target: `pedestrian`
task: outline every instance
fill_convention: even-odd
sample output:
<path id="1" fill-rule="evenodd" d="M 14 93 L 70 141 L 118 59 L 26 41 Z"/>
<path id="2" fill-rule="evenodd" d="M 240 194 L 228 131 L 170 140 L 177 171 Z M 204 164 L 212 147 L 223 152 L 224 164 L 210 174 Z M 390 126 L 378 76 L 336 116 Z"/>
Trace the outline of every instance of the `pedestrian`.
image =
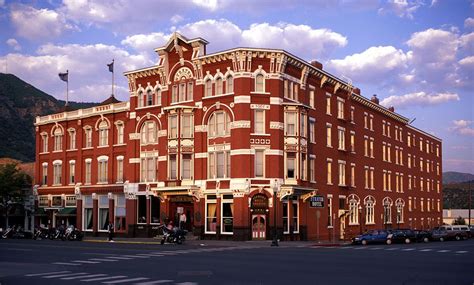
<path id="1" fill-rule="evenodd" d="M 108 227 L 107 225 L 108 231 L 108 241 L 110 242 L 114 242 L 113 238 L 114 232 L 114 226 L 112 222 L 109 222 Z"/>
<path id="2" fill-rule="evenodd" d="M 179 217 L 179 228 L 182 229 L 183 229 L 183 228 L 185 225 L 187 221 L 187 218 L 185 213 L 183 211 Z"/>

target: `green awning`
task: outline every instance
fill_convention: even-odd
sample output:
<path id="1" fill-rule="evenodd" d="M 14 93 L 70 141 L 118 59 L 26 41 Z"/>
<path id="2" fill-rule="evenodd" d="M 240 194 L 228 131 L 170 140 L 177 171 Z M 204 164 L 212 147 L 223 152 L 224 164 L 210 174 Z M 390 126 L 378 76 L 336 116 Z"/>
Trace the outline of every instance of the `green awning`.
<path id="1" fill-rule="evenodd" d="M 66 207 L 62 209 L 57 212 L 56 216 L 75 216 L 77 211 L 76 212 L 76 208 L 68 207 Z"/>
<path id="2" fill-rule="evenodd" d="M 35 216 L 46 216 L 47 214 L 45 210 L 43 209 L 45 208 L 37 208 L 34 213 Z"/>

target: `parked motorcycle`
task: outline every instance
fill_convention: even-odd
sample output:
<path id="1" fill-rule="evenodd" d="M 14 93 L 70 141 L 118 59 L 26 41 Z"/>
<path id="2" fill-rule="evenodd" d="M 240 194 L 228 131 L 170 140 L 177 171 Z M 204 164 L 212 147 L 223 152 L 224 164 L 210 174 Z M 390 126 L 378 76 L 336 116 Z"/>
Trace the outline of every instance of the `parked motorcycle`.
<path id="1" fill-rule="evenodd" d="M 82 240 L 83 236 L 82 232 L 80 231 L 72 225 L 71 225 L 67 227 L 63 236 L 63 240 L 69 240 L 73 241 L 74 240 L 78 240 L 78 241 Z"/>
<path id="2" fill-rule="evenodd" d="M 7 228 L 7 230 L 2 234 L 2 238 L 7 239 L 5 238 L 23 239 L 32 238 L 32 234 L 29 232 L 25 232 L 21 226 L 18 226 L 14 225 L 14 226 Z"/>
<path id="3" fill-rule="evenodd" d="M 50 230 L 46 228 L 41 227 L 37 227 L 34 232 L 33 238 L 34 240 L 41 239 L 48 239 L 50 235 Z"/>
<path id="4" fill-rule="evenodd" d="M 182 244 L 185 240 L 185 236 L 187 233 L 187 231 L 179 228 L 175 227 L 171 230 L 166 227 L 165 225 L 161 225 L 160 227 L 163 233 L 162 239 L 161 240 L 161 244 L 164 244 L 165 242 L 170 243 Z"/>

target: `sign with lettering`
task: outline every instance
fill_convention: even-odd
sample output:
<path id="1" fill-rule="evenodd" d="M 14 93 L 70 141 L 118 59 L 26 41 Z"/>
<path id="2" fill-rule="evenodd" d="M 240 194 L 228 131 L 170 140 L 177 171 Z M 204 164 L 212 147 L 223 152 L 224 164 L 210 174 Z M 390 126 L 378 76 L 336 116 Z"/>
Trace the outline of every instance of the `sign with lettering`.
<path id="1" fill-rule="evenodd" d="M 310 198 L 310 207 L 316 208 L 320 208 L 324 207 L 324 197 L 319 195 L 311 197 Z"/>

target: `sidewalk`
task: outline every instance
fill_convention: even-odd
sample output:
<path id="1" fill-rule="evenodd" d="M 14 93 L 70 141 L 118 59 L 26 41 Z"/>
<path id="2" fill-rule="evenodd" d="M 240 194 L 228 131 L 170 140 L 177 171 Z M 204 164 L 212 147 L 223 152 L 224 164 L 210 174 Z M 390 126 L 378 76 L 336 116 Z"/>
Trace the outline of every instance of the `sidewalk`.
<path id="1" fill-rule="evenodd" d="M 219 247 L 242 246 L 260 246 L 264 247 L 266 246 L 270 247 L 272 242 L 271 240 L 252 241 L 240 241 L 218 240 L 186 240 L 185 244 L 189 245 L 198 246 L 215 246 Z M 278 246 L 285 247 L 319 247 L 317 246 L 331 247 L 344 246 L 349 244 L 344 241 L 335 241 L 337 242 L 327 241 L 280 241 Z M 161 245 L 160 238 L 118 238 L 114 238 L 114 243 L 125 244 L 134 244 L 157 245 Z M 102 243 L 108 243 L 107 237 L 85 237 L 83 241 L 85 242 Z"/>

